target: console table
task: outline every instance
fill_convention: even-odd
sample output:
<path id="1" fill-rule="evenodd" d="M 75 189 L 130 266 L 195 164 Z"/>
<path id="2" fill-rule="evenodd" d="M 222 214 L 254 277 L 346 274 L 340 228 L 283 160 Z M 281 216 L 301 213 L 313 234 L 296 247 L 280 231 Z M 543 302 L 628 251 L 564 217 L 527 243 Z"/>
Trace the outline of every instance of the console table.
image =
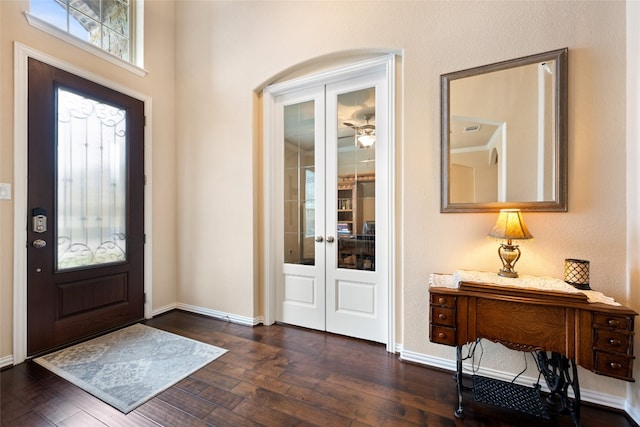
<path id="1" fill-rule="evenodd" d="M 430 341 L 456 347 L 457 361 L 456 381 L 458 393 L 458 408 L 454 411 L 457 417 L 463 417 L 462 400 L 462 346 L 484 338 L 499 343 L 511 349 L 535 353 L 536 362 L 551 391 L 549 398 L 560 402 L 560 410 L 571 413 L 576 425 L 580 424 L 580 396 L 576 364 L 597 374 L 633 382 L 633 329 L 636 312 L 627 307 L 598 303 L 589 303 L 585 294 L 568 294 L 563 292 L 509 287 L 484 283 L 461 282 L 457 288 L 430 286 Z M 574 398 L 569 398 L 569 388 L 573 390 Z"/>

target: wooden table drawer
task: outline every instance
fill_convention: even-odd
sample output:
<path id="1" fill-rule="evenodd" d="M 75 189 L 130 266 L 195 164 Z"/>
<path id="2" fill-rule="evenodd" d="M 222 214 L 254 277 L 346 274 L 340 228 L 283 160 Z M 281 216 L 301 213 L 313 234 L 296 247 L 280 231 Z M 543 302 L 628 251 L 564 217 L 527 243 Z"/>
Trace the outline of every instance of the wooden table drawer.
<path id="1" fill-rule="evenodd" d="M 632 375 L 632 369 L 634 357 L 630 356 L 618 355 L 600 351 L 595 351 L 595 372 L 604 375 L 629 381 L 634 381 Z"/>
<path id="2" fill-rule="evenodd" d="M 450 308 L 435 306 L 431 306 L 431 323 L 438 325 L 454 327 L 456 319 L 455 313 L 456 313 L 454 308 Z"/>
<path id="3" fill-rule="evenodd" d="M 437 305 L 445 307 L 455 307 L 455 305 L 456 297 L 451 295 L 436 294 L 432 293 L 430 296 L 430 301 L 432 305 Z"/>
<path id="4" fill-rule="evenodd" d="M 593 321 L 594 325 L 604 326 L 619 329 L 630 331 L 632 330 L 633 318 L 625 316 L 617 316 L 609 314 L 601 313 L 595 313 L 593 317 Z"/>
<path id="5" fill-rule="evenodd" d="M 455 328 L 448 327 L 431 324 L 430 327 L 430 341 L 436 343 L 448 345 L 452 346 L 455 345 L 456 332 Z"/>
<path id="6" fill-rule="evenodd" d="M 633 355 L 632 340 L 632 335 L 618 330 L 613 330 L 602 328 L 595 328 L 594 330 L 595 334 L 594 341 L 596 349 L 612 352 L 622 353 L 630 355 Z"/>

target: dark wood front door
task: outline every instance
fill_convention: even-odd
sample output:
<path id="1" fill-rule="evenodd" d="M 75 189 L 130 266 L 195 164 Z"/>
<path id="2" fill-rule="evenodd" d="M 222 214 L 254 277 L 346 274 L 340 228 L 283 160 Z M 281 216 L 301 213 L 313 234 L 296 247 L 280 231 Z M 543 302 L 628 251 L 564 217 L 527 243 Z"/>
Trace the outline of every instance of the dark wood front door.
<path id="1" fill-rule="evenodd" d="M 144 315 L 143 261 L 144 253 L 144 102 L 29 58 L 28 131 L 28 171 L 27 290 L 28 312 L 27 354 L 31 356 L 142 319 Z"/>

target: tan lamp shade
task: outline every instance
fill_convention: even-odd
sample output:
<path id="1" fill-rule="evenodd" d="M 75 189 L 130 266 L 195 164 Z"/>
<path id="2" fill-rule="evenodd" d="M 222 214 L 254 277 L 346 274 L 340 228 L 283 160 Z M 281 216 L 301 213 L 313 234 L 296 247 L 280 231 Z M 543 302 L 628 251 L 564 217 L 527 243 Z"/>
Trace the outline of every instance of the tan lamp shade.
<path id="1" fill-rule="evenodd" d="M 499 239 L 512 240 L 523 240 L 532 239 L 533 237 L 525 224 L 519 209 L 501 209 L 495 225 L 489 234 L 489 236 Z"/>

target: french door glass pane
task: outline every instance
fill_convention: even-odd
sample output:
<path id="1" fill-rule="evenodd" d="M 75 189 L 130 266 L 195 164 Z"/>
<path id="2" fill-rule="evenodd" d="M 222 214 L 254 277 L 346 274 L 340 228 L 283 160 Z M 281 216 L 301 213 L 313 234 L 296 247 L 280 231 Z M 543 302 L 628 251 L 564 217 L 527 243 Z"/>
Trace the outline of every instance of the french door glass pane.
<path id="1" fill-rule="evenodd" d="M 302 103 L 284 106 L 284 234 L 284 259 L 286 263 L 315 265 L 315 203 L 316 199 L 315 190 L 315 128 L 314 101 L 308 101 Z"/>
<path id="2" fill-rule="evenodd" d="M 127 111 L 76 94 L 60 87 L 57 91 L 57 183 L 56 212 L 57 224 L 57 270 L 64 270 L 126 261 L 126 179 Z"/>
<path id="3" fill-rule="evenodd" d="M 375 270 L 375 156 L 376 152 L 375 117 L 375 87 L 338 95 L 337 184 L 337 229 L 338 243 L 337 264 L 339 268 L 366 270 Z"/>

